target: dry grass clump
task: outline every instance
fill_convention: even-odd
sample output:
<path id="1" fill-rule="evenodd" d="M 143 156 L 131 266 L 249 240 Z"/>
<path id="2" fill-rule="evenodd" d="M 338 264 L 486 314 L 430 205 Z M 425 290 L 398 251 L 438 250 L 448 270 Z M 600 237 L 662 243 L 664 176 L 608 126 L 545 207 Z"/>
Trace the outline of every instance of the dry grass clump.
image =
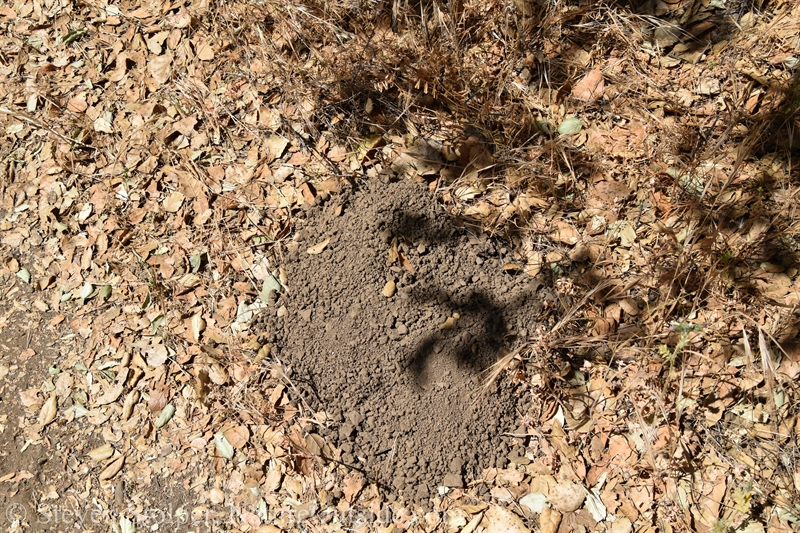
<path id="1" fill-rule="evenodd" d="M 353 147 L 366 135 L 393 132 L 420 134 L 443 141 L 455 141 L 457 137 L 476 134 L 497 153 L 504 152 L 510 158 L 514 149 L 530 145 L 532 138 L 543 133 L 543 126 L 557 97 L 555 89 L 571 75 L 569 61 L 561 56 L 562 25 L 586 12 L 577 2 L 536 2 L 520 0 L 513 5 L 501 1 L 411 2 L 327 2 L 313 0 L 301 2 L 275 1 L 253 4 L 240 13 L 241 37 L 261 44 L 260 49 L 251 48 L 252 58 L 271 63 L 270 73 L 286 90 L 283 96 L 302 97 L 297 126 L 314 139 L 322 131 L 349 138 Z M 258 67 L 250 70 L 258 76 Z"/>

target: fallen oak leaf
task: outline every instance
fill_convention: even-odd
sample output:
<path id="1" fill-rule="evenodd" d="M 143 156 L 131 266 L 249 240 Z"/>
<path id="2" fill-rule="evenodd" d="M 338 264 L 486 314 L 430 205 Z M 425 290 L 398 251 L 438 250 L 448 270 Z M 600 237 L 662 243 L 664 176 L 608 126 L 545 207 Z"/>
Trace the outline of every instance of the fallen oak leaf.
<path id="1" fill-rule="evenodd" d="M 415 269 L 413 265 L 410 261 L 402 252 L 398 252 L 399 259 L 401 266 L 409 272 L 409 273 L 413 274 L 415 273 Z"/>
<path id="2" fill-rule="evenodd" d="M 101 472 L 98 476 L 98 479 L 101 481 L 108 480 L 114 477 L 122 468 L 124 464 L 125 460 L 125 455 L 119 455 L 116 459 L 112 460 Z"/>
<path id="3" fill-rule="evenodd" d="M 604 80 L 602 72 L 598 69 L 591 71 L 573 87 L 572 94 L 576 99 L 588 102 L 592 102 L 597 100 L 603 95 L 604 89 Z"/>
<path id="4" fill-rule="evenodd" d="M 329 243 L 331 238 L 329 238 L 315 245 L 308 248 L 307 253 L 311 255 L 316 255 L 321 254 Z"/>
<path id="5" fill-rule="evenodd" d="M 492 505 L 486 512 L 483 519 L 487 523 L 485 531 L 488 533 L 530 533 L 530 529 L 526 528 L 521 518 L 511 511 L 496 505 Z"/>
<path id="6" fill-rule="evenodd" d="M 234 426 L 224 430 L 222 432 L 228 442 L 236 449 L 240 449 L 244 447 L 249 440 L 249 432 L 247 427 L 240 425 L 238 426 Z"/>
<path id="7" fill-rule="evenodd" d="M 360 473 L 352 472 L 346 476 L 344 481 L 345 483 L 343 490 L 346 502 L 352 503 L 364 485 L 364 478 Z"/>
<path id="8" fill-rule="evenodd" d="M 129 368 L 124 368 L 118 375 L 113 385 L 107 388 L 104 392 L 95 402 L 95 407 L 109 404 L 117 400 L 121 395 L 124 390 L 124 387 L 128 377 Z"/>
<path id="9" fill-rule="evenodd" d="M 55 419 L 57 412 L 57 396 L 53 393 L 46 402 L 42 406 L 39 416 L 39 426 L 44 427 L 51 423 Z"/>
<path id="10" fill-rule="evenodd" d="M 106 443 L 87 452 L 87 456 L 93 460 L 97 462 L 102 461 L 108 459 L 113 456 L 114 451 L 113 447 L 108 443 Z"/>

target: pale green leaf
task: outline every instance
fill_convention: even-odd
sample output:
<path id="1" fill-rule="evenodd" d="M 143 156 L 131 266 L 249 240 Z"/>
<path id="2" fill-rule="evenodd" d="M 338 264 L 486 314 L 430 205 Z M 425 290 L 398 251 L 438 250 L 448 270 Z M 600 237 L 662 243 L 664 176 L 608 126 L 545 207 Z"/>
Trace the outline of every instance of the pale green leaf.
<path id="1" fill-rule="evenodd" d="M 159 416 L 155 422 L 155 427 L 160 428 L 164 426 L 173 416 L 176 410 L 173 404 L 169 403 L 162 410 Z"/>
<path id="2" fill-rule="evenodd" d="M 228 459 L 232 459 L 234 453 L 234 449 L 222 433 L 216 433 L 214 436 L 214 443 L 216 448 L 224 458 Z"/>
<path id="3" fill-rule="evenodd" d="M 582 128 L 582 124 L 580 120 L 576 116 L 567 118 L 559 124 L 558 129 L 559 134 L 564 135 L 568 135 L 580 133 Z"/>

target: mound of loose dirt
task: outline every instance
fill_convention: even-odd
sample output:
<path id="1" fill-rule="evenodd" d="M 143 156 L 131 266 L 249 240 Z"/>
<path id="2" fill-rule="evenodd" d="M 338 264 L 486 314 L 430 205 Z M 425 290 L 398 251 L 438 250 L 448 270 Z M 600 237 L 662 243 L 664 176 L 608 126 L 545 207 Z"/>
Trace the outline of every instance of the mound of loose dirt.
<path id="1" fill-rule="evenodd" d="M 503 270 L 505 249 L 489 240 L 455 227 L 423 186 L 409 181 L 386 183 L 373 180 L 341 195 L 339 204 L 317 209 L 297 225 L 300 244 L 289 253 L 285 265 L 288 290 L 255 323 L 270 335 L 278 359 L 291 370 L 291 379 L 313 409 L 331 413 L 336 426 L 322 430 L 324 436 L 342 450 L 341 461 L 359 468 L 394 495 L 408 500 L 423 501 L 440 485 L 456 486 L 477 478 L 485 467 L 504 464 L 509 451 L 501 433 L 512 430 L 518 413 L 524 409 L 508 382 L 475 401 L 485 372 L 503 353 L 535 330 L 541 311 L 542 294 L 536 294 L 536 282 L 524 275 L 514 275 Z M 322 254 L 308 254 L 307 249 L 330 239 Z M 385 292 L 388 281 L 396 283 L 396 293 Z"/>

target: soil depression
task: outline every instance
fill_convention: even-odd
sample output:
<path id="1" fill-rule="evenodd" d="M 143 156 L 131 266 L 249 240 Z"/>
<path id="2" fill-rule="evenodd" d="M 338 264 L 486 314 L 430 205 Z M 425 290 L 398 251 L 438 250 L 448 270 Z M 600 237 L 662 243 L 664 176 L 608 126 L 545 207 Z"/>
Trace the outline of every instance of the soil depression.
<path id="1" fill-rule="evenodd" d="M 360 469 L 395 497 L 418 502 L 426 500 L 441 485 L 460 486 L 479 477 L 483 468 L 504 465 L 510 449 L 501 434 L 514 429 L 515 421 L 525 408 L 508 382 L 476 400 L 488 368 L 520 340 L 533 333 L 541 315 L 541 294 L 536 294 L 537 283 L 526 275 L 513 275 L 503 270 L 505 249 L 485 237 L 476 236 L 456 227 L 424 186 L 407 180 L 390 183 L 371 180 L 339 196 L 336 204 L 313 209 L 297 225 L 297 244 L 291 247 L 284 263 L 288 289 L 258 317 L 254 329 L 266 332 L 278 359 L 291 370 L 291 379 L 312 409 L 329 412 L 335 425 L 319 430 L 324 438 L 342 450 L 341 461 Z M 312 256 L 307 249 L 330 238 L 323 252 Z M 389 298 L 383 293 L 388 280 L 396 283 L 396 292 Z"/>

